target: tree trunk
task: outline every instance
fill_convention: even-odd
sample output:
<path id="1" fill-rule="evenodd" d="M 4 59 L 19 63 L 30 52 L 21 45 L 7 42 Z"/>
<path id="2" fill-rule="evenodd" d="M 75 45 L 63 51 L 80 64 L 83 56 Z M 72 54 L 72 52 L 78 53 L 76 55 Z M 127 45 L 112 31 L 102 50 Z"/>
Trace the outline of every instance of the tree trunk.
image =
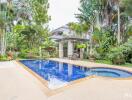
<path id="1" fill-rule="evenodd" d="M 118 3 L 118 29 L 117 40 L 119 45 L 121 41 L 121 37 L 120 34 L 121 36 L 120 31 L 120 8 Z"/>
<path id="2" fill-rule="evenodd" d="M 5 43 L 6 45 L 5 41 L 5 37 L 4 30 L 2 28 L 0 31 L 0 55 L 5 55 L 6 47 L 6 46 Z"/>
<path id="3" fill-rule="evenodd" d="M 90 43 L 90 48 L 89 53 L 91 57 L 92 54 L 93 49 L 92 51 L 93 48 L 93 46 L 92 42 L 93 44 L 92 40 L 93 42 L 92 36 L 94 24 L 92 22 L 91 28 L 90 37 L 90 41 L 89 45 Z"/>

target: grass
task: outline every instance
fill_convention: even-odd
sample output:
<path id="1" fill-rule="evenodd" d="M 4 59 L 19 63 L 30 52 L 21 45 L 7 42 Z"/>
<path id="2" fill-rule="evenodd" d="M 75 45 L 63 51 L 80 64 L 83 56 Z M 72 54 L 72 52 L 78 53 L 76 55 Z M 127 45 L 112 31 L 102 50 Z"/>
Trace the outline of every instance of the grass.
<path id="1" fill-rule="evenodd" d="M 108 64 L 112 65 L 112 62 L 107 60 L 97 60 L 94 62 L 99 63 Z"/>
<path id="2" fill-rule="evenodd" d="M 109 60 L 96 60 L 95 63 L 99 63 L 106 64 L 113 65 L 111 61 Z M 118 65 L 118 66 L 131 67 L 132 69 L 132 63 L 124 63 L 126 64 Z M 89 61 L 86 59 L 84 59 L 84 61 Z"/>
<path id="3" fill-rule="evenodd" d="M 107 60 L 97 60 L 94 62 L 99 63 L 108 64 L 113 65 L 111 61 Z M 123 64 L 118 66 L 120 66 L 131 67 L 132 69 L 132 63 L 127 63 Z"/>
<path id="4" fill-rule="evenodd" d="M 121 66 L 131 67 L 132 69 L 132 63 L 126 63 L 122 65 Z"/>

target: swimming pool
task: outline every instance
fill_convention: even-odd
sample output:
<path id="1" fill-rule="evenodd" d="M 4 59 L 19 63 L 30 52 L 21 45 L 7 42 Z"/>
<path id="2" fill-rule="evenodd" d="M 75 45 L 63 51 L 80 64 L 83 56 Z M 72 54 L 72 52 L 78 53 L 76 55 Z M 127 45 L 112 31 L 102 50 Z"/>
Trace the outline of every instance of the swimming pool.
<path id="1" fill-rule="evenodd" d="M 21 60 L 20 62 L 22 63 L 30 69 L 49 82 L 49 87 L 51 88 L 55 88 L 55 86 L 57 86 L 57 88 L 59 83 L 59 87 L 66 85 L 67 84 L 72 81 L 89 76 L 93 75 L 109 77 L 120 78 L 132 77 L 132 72 L 130 72 L 123 70 L 116 69 L 110 68 L 102 68 L 104 67 L 96 68 L 97 67 L 93 68 L 89 68 L 73 65 L 65 63 L 58 62 L 47 60 Z"/>

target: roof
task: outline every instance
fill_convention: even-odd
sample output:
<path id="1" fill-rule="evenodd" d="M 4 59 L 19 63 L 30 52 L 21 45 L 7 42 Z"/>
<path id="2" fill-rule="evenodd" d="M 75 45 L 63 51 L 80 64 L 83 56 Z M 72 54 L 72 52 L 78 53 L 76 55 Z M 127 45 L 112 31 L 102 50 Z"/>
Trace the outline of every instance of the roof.
<path id="1" fill-rule="evenodd" d="M 77 35 L 75 31 L 71 30 L 68 25 L 69 24 L 65 25 L 56 29 L 51 32 L 52 34 L 51 38 L 57 41 L 67 40 L 71 39 L 69 40 L 75 40 L 84 41 L 88 41 L 89 40 L 89 36 L 87 36 L 86 35 L 87 35 L 89 34 L 82 34 L 85 35 L 86 36 Z"/>

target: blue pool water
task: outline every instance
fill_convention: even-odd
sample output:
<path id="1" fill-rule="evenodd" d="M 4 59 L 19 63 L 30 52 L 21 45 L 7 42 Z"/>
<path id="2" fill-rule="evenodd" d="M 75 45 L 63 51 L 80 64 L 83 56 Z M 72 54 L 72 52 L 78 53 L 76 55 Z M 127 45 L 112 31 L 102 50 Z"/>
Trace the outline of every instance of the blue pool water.
<path id="1" fill-rule="evenodd" d="M 119 78 L 132 77 L 132 72 L 130 72 L 122 70 L 110 68 L 88 68 L 72 65 L 64 63 L 57 62 L 53 61 L 43 60 L 21 60 L 20 62 L 27 66 L 29 68 L 33 71 L 35 72 L 46 80 L 49 81 L 50 81 L 51 78 L 55 78 L 62 81 L 68 82 L 82 78 L 93 75 L 109 77 Z"/>

